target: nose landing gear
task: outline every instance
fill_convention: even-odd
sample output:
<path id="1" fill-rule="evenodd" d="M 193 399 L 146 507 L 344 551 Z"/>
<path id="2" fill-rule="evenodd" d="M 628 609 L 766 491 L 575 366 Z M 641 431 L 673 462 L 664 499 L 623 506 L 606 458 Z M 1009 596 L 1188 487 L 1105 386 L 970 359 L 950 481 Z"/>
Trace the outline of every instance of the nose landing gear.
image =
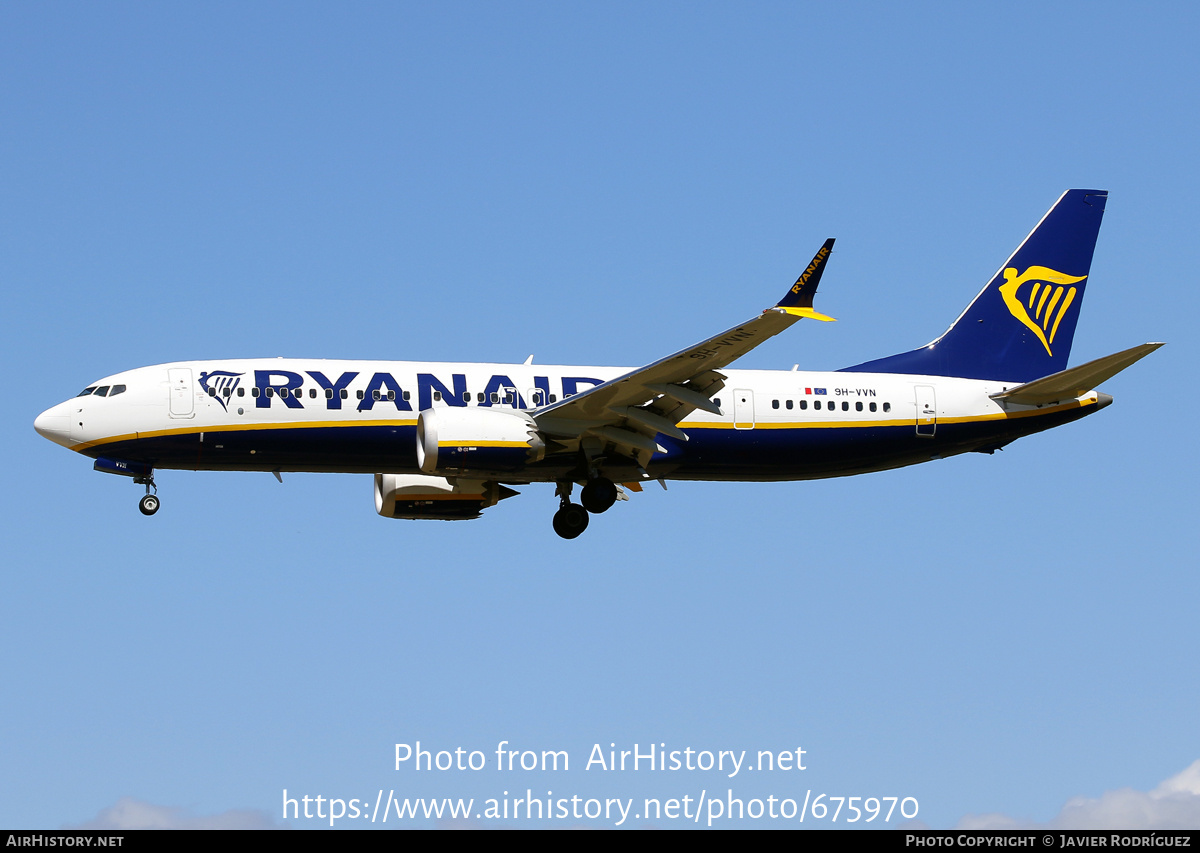
<path id="1" fill-rule="evenodd" d="M 157 490 L 152 473 L 146 476 L 134 478 L 135 484 L 144 484 L 146 488 L 146 493 L 139 501 L 139 509 L 142 514 L 148 516 L 154 515 L 160 507 L 160 501 L 156 493 Z"/>

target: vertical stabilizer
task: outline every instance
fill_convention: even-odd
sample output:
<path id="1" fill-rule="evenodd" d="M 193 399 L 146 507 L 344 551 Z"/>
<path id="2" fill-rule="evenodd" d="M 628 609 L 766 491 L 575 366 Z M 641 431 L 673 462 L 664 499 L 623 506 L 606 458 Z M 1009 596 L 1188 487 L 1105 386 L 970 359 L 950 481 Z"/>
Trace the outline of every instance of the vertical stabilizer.
<path id="1" fill-rule="evenodd" d="M 1028 382 L 1066 368 L 1108 192 L 1073 188 L 1065 192 L 952 326 L 937 340 L 919 349 L 843 369 L 852 372 L 900 373 Z"/>

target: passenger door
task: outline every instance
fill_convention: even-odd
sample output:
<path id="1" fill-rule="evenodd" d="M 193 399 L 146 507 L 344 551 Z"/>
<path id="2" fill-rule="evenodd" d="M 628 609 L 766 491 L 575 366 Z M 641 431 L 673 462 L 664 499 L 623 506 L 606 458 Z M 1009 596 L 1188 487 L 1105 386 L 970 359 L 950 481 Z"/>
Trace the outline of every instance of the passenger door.
<path id="1" fill-rule="evenodd" d="M 934 386 L 918 385 L 915 388 L 916 414 L 916 435 L 924 437 L 934 437 L 936 429 L 936 396 Z"/>
<path id="2" fill-rule="evenodd" d="M 192 371 L 188 368 L 168 368 L 169 388 L 169 413 L 171 418 L 194 418 L 194 405 L 195 401 L 192 383 Z"/>
<path id="3" fill-rule="evenodd" d="M 753 429 L 755 424 L 753 391 L 748 389 L 735 389 L 734 394 L 734 429 Z"/>

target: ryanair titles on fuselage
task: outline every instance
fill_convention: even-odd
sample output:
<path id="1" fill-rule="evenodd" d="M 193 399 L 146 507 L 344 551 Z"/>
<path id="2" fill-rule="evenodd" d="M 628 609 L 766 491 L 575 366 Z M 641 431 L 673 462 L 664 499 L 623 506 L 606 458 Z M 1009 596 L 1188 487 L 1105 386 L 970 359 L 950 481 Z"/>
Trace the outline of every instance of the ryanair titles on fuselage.
<path id="1" fill-rule="evenodd" d="M 200 387 L 223 406 L 241 389 L 248 387 L 256 408 L 264 409 L 279 404 L 295 409 L 324 405 L 326 410 L 343 410 L 343 402 L 352 403 L 358 411 L 372 411 L 377 404 L 393 404 L 398 411 L 419 411 L 432 407 L 435 397 L 451 406 L 466 406 L 469 401 L 481 407 L 501 405 L 527 408 L 548 403 L 552 394 L 550 376 L 533 376 L 531 387 L 520 386 L 508 374 L 491 374 L 482 388 L 468 388 L 467 373 L 451 372 L 449 385 L 433 373 L 417 371 L 415 378 L 417 399 L 411 400 L 411 385 L 407 388 L 389 371 L 332 371 L 312 370 L 296 371 L 280 368 L 237 371 L 201 368 L 198 378 Z M 562 398 L 569 397 L 589 387 L 601 384 L 603 379 L 585 376 L 563 376 L 560 381 Z M 314 398 L 304 398 L 300 392 L 306 385 L 306 377 L 322 391 Z M 360 384 L 364 380 L 361 398 L 351 398 L 347 392 L 352 384 Z M 541 399 L 530 401 L 525 397 L 537 395 Z"/>

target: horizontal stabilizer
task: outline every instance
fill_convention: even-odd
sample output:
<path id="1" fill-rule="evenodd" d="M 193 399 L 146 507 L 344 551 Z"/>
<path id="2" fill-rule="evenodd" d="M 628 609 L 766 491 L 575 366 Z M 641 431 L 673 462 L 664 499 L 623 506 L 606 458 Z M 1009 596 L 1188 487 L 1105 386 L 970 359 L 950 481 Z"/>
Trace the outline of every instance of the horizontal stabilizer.
<path id="1" fill-rule="evenodd" d="M 992 399 L 1019 404 L 1040 405 L 1080 397 L 1150 353 L 1161 347 L 1164 343 L 1147 343 L 1015 387 L 1003 392 L 990 395 Z"/>

